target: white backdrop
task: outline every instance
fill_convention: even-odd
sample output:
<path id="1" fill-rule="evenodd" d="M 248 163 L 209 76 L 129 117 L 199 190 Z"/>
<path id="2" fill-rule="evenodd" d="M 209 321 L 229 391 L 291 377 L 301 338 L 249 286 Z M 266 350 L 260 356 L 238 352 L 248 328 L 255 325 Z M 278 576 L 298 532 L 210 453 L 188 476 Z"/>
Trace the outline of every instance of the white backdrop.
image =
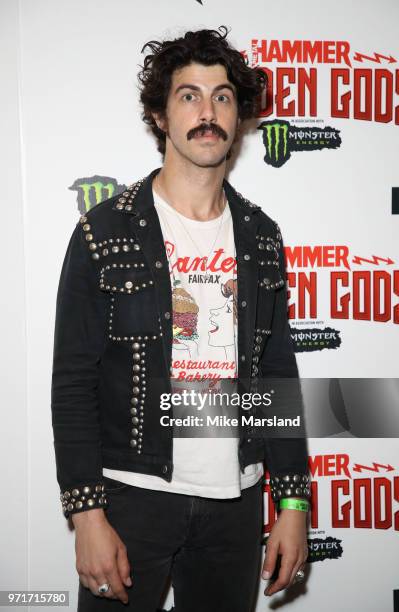
<path id="1" fill-rule="evenodd" d="M 70 590 L 70 609 L 75 611 L 78 579 L 75 569 L 74 536 L 62 515 L 55 473 L 50 410 L 50 385 L 56 289 L 67 242 L 81 211 L 83 186 L 95 175 L 128 185 L 162 163 L 154 141 L 140 118 L 136 80 L 142 45 L 149 40 L 179 35 L 187 29 L 214 28 L 224 24 L 231 28 L 230 41 L 251 60 L 252 41 L 347 41 L 353 66 L 331 63 L 301 64 L 298 60 L 264 63 L 274 74 L 282 67 L 317 69 L 317 115 L 310 117 L 308 103 L 303 117 L 259 117 L 258 121 L 288 120 L 293 131 L 310 126 L 338 130 L 342 143 L 337 149 L 296 151 L 278 168 L 266 162 L 261 130 L 254 130 L 243 139 L 240 155 L 228 177 L 232 184 L 280 224 L 286 248 L 345 245 L 349 253 L 349 287 L 339 289 L 340 296 L 348 290 L 352 296 L 347 320 L 331 316 L 331 273 L 345 271 L 345 267 L 290 267 L 290 303 L 297 306 L 298 296 L 294 283 L 299 272 L 317 274 L 317 313 L 290 321 L 294 330 L 334 328 L 342 341 L 338 348 L 301 347 L 297 354 L 301 377 L 388 378 L 398 376 L 398 319 L 395 324 L 392 312 L 399 299 L 399 278 L 393 291 L 394 271 L 398 273 L 398 241 L 399 215 L 391 213 L 391 189 L 398 186 L 398 124 L 354 119 L 352 107 L 348 119 L 331 116 L 331 69 L 347 68 L 351 83 L 340 87 L 341 94 L 353 90 L 354 69 L 368 68 L 374 81 L 376 69 L 386 68 L 395 78 L 399 59 L 397 32 L 399 8 L 394 0 L 322 3 L 315 0 L 235 3 L 224 0 L 153 0 L 144 4 L 127 0 L 34 0 L 1 0 L 2 83 L 8 82 L 1 99 L 3 192 L 7 231 L 3 233 L 3 295 L 13 299 L 3 301 L 2 323 L 6 374 L 3 417 L 8 434 L 2 446 L 3 483 L 10 492 L 0 514 L 10 528 L 2 534 L 1 588 L 60 589 Z M 398 589 L 397 560 L 399 520 L 378 524 L 377 516 L 398 512 L 399 494 L 398 470 L 399 451 L 396 439 L 357 439 L 348 438 L 310 439 L 310 457 L 318 494 L 314 512 L 319 521 L 308 530 L 312 556 L 308 582 L 294 590 L 265 599 L 261 586 L 256 612 L 289 602 L 291 611 L 315 609 L 372 612 L 393 610 L 393 589 Z M 353 271 L 386 271 L 391 281 L 391 314 L 387 322 L 353 318 Z M 351 503 L 347 525 L 338 527 L 333 523 L 346 501 Z M 354 493 L 356 478 L 368 479 L 372 496 Z M 346 455 L 347 470 L 340 474 L 331 457 Z M 345 479 L 342 490 L 334 507 L 332 482 Z M 374 496 L 380 478 L 385 478 L 387 496 Z M 297 101 L 295 85 L 285 102 Z M 399 104 L 399 84 L 393 94 L 394 107 Z M 169 611 L 174 598 L 170 592 L 164 606 Z M 367 55 L 369 59 L 354 61 L 355 52 Z M 360 523 L 369 507 L 370 524 Z M 355 256 L 369 260 L 354 263 Z"/>

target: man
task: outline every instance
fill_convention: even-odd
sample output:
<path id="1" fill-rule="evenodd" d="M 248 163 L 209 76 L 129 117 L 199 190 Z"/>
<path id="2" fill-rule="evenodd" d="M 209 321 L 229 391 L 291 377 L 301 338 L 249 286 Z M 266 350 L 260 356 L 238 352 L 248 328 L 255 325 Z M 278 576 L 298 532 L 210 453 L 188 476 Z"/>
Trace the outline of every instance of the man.
<path id="1" fill-rule="evenodd" d="M 149 43 L 152 53 L 146 57 L 140 76 L 144 120 L 151 126 L 164 159 L 163 166 L 82 216 L 71 237 L 61 275 L 57 299 L 52 390 L 52 415 L 58 479 L 64 514 L 71 517 L 76 531 L 76 565 L 80 578 L 79 611 L 120 609 L 120 600 L 138 612 L 156 611 L 169 574 L 172 578 L 176 612 L 224 610 L 245 612 L 253 607 L 259 570 L 263 521 L 262 504 L 264 459 L 271 476 L 270 488 L 280 513 L 270 533 L 262 572 L 266 579 L 273 574 L 280 553 L 281 565 L 277 580 L 265 591 L 269 595 L 292 584 L 307 557 L 306 522 L 309 493 L 306 439 L 251 437 L 251 428 L 241 424 L 238 438 L 179 437 L 175 427 L 161 425 L 160 398 L 172 390 L 172 382 L 217 381 L 237 377 L 241 393 L 259 379 L 299 377 L 287 319 L 283 244 L 278 226 L 261 209 L 241 196 L 225 179 L 226 165 L 242 121 L 256 114 L 256 100 L 265 84 L 264 72 L 247 66 L 240 53 L 227 44 L 226 31 L 201 30 L 169 42 Z"/>

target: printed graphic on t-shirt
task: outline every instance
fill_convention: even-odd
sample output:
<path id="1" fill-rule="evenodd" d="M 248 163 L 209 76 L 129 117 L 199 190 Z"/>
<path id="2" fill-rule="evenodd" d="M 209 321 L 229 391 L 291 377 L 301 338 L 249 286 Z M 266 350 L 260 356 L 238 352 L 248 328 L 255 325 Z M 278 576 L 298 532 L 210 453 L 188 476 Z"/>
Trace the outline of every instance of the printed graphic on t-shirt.
<path id="1" fill-rule="evenodd" d="M 182 272 L 189 258 L 177 257 L 171 267 L 179 272 L 179 278 L 174 280 L 171 271 L 172 293 L 173 327 L 173 343 L 172 352 L 173 378 L 190 381 L 211 378 L 215 379 L 224 378 L 230 378 L 235 376 L 235 338 L 233 326 L 237 326 L 236 300 L 237 296 L 237 278 L 229 277 L 223 283 L 221 274 L 209 273 L 209 267 L 206 274 L 199 273 Z M 184 280 L 188 286 L 203 285 L 205 277 L 207 283 L 217 287 L 219 291 L 207 292 L 207 300 L 202 303 L 198 304 L 194 296 L 182 286 Z M 206 355 L 209 355 L 209 346 L 214 348 L 212 359 L 206 358 L 200 359 L 200 348 L 204 354 L 205 347 L 207 348 Z M 202 321 L 202 325 L 197 324 L 200 317 Z M 171 245 L 168 240 L 167 249 Z M 188 265 L 188 270 L 193 269 Z"/>
<path id="2" fill-rule="evenodd" d="M 156 204 L 163 234 L 165 247 L 168 259 L 172 291 L 172 317 L 173 334 L 172 357 L 172 378 L 186 382 L 209 380 L 217 381 L 223 378 L 236 378 L 237 296 L 237 282 L 233 227 L 229 208 L 225 209 L 221 223 L 218 219 L 211 222 L 191 222 L 188 232 L 180 221 L 178 213 L 165 207 L 165 203 L 157 198 Z"/>
<path id="3" fill-rule="evenodd" d="M 221 283 L 220 287 L 221 293 L 221 305 L 209 309 L 210 315 L 209 319 L 212 326 L 208 333 L 209 339 L 209 345 L 224 348 L 226 359 L 234 359 L 234 337 L 232 338 L 230 333 L 231 325 L 231 319 L 233 316 L 233 325 L 237 326 L 237 314 L 236 310 L 237 296 L 237 278 L 230 278 L 225 283 Z"/>
<path id="4" fill-rule="evenodd" d="M 197 328 L 199 308 L 194 299 L 183 287 L 175 286 L 172 291 L 173 328 L 173 351 L 183 351 L 188 353 L 190 358 L 198 358 L 198 335 Z"/>

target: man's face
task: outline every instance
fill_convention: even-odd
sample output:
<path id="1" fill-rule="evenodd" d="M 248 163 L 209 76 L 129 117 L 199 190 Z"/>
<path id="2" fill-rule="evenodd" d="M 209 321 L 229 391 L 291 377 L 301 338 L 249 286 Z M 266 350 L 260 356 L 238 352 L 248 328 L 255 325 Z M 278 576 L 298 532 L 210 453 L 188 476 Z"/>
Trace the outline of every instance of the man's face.
<path id="1" fill-rule="evenodd" d="M 193 63 L 173 72 L 171 85 L 167 103 L 165 119 L 158 117 L 158 126 L 166 132 L 166 156 L 180 156 L 201 167 L 216 166 L 223 162 L 235 138 L 239 122 L 235 86 L 228 80 L 225 67 L 219 64 L 209 66 Z M 211 129 L 203 130 L 208 125 Z"/>

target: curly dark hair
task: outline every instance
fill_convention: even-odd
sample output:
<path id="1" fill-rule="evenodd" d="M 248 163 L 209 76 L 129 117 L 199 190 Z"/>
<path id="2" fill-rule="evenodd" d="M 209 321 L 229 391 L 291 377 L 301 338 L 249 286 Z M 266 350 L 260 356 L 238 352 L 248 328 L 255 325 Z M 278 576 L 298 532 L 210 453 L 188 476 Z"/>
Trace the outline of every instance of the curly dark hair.
<path id="1" fill-rule="evenodd" d="M 144 122 L 150 126 L 158 142 L 158 151 L 164 156 L 166 147 L 166 135 L 157 125 L 152 115 L 154 112 L 164 116 L 173 73 L 177 69 L 188 65 L 193 62 L 208 66 L 216 64 L 224 65 L 229 80 L 235 85 L 237 92 L 238 117 L 242 120 L 248 119 L 257 115 L 259 95 L 267 84 L 267 78 L 265 72 L 260 68 L 252 68 L 248 66 L 242 54 L 237 50 L 230 46 L 226 39 L 229 29 L 225 26 L 221 26 L 216 30 L 203 29 L 196 31 L 187 31 L 183 37 L 161 42 L 157 41 L 149 41 L 141 49 L 142 54 L 148 46 L 152 52 L 145 57 L 143 66 L 138 74 L 140 94 L 140 101 L 143 107 L 142 118 Z M 231 150 L 226 157 L 230 157 Z"/>

